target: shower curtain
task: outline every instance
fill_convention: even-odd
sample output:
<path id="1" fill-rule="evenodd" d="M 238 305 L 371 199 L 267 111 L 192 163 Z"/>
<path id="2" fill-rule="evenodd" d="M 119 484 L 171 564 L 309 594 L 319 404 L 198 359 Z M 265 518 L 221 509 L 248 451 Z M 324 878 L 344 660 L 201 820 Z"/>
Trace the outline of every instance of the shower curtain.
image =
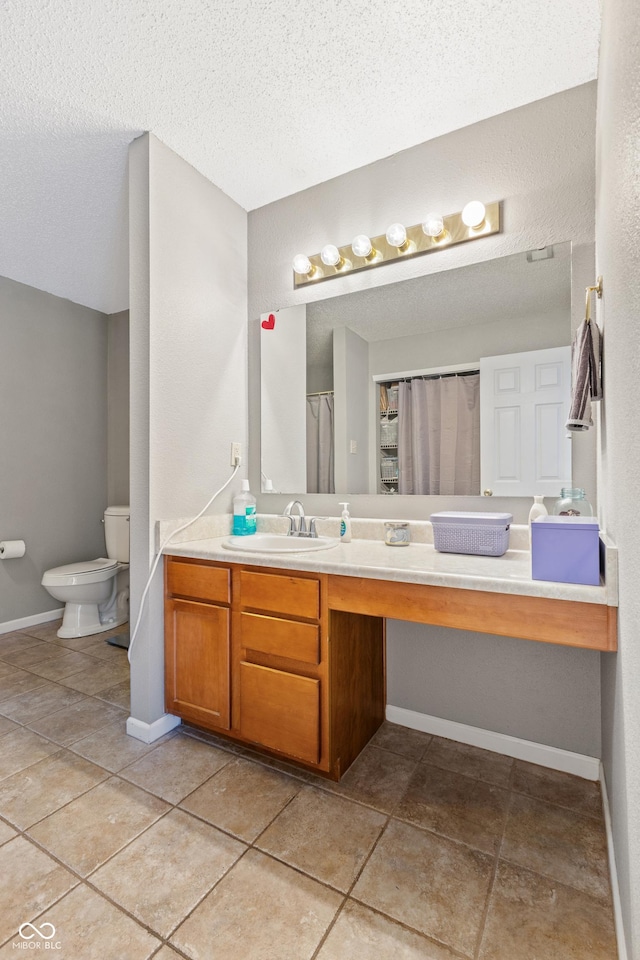
<path id="1" fill-rule="evenodd" d="M 334 432 L 333 415 L 334 397 L 329 394 L 307 396 L 307 493 L 335 493 L 334 474 Z"/>
<path id="2" fill-rule="evenodd" d="M 476 495 L 480 494 L 480 430 L 479 373 L 425 379 L 416 379 L 400 382 L 398 397 L 398 428 L 399 494 Z"/>

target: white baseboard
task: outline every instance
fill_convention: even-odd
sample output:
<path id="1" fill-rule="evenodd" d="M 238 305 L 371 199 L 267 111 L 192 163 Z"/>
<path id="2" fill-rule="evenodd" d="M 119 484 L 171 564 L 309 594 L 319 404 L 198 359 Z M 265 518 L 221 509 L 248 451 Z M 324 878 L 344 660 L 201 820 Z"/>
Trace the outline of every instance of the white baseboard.
<path id="1" fill-rule="evenodd" d="M 126 729 L 127 734 L 147 744 L 154 742 L 182 723 L 179 717 L 169 714 L 165 714 L 152 723 L 149 724 L 131 717 L 127 718 Z"/>
<path id="2" fill-rule="evenodd" d="M 387 705 L 385 718 L 391 722 L 445 738 L 454 740 L 525 761 L 576 775 L 582 778 L 597 781 L 600 777 L 600 760 L 596 758 L 468 725 L 424 714 L 403 708 Z"/>
<path id="3" fill-rule="evenodd" d="M 0 634 L 4 634 L 25 629 L 25 628 L 56 620 L 62 617 L 65 608 L 57 609 L 22 618 L 0 623 Z"/>
<path id="4" fill-rule="evenodd" d="M 611 887 L 618 952 L 618 960 L 628 960 L 628 954 L 626 946 L 626 942 L 617 872 L 610 811 L 604 768 L 601 763 L 599 779 L 601 786 L 609 862 Z"/>

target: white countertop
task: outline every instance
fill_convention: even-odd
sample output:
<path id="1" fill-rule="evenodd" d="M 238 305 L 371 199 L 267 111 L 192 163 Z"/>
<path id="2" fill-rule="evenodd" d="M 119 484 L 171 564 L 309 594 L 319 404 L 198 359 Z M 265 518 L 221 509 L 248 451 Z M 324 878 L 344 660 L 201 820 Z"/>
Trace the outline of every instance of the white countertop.
<path id="1" fill-rule="evenodd" d="M 510 549 L 500 558 L 443 553 L 437 552 L 431 543 L 413 542 L 407 546 L 391 547 L 377 539 L 353 539 L 348 545 L 337 541 L 335 547 L 315 552 L 305 552 L 302 540 L 300 553 L 272 554 L 252 552 L 249 536 L 246 551 L 230 550 L 223 546 L 226 535 L 168 544 L 163 552 L 171 555 L 232 563 L 351 576 L 492 592 L 577 601 L 617 606 L 617 595 L 615 569 L 615 550 L 607 549 L 608 585 L 592 586 L 532 580 L 530 554 L 528 550 Z"/>

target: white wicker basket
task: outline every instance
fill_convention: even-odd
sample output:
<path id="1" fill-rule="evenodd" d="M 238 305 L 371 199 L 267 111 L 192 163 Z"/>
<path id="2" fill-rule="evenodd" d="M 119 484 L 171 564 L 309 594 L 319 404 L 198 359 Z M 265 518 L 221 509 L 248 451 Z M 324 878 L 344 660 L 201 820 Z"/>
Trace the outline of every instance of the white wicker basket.
<path id="1" fill-rule="evenodd" d="M 398 442 L 398 423 L 396 418 L 392 420 L 382 420 L 380 427 L 380 445 L 383 447 L 396 447 Z"/>
<path id="2" fill-rule="evenodd" d="M 433 526 L 434 546 L 437 551 L 475 555 L 494 556 L 502 556 L 509 547 L 509 531 L 513 516 L 507 513 L 482 513 L 446 511 L 430 515 L 430 519 Z"/>
<path id="3" fill-rule="evenodd" d="M 380 476 L 382 481 L 398 481 L 398 457 L 382 457 L 380 463 Z"/>

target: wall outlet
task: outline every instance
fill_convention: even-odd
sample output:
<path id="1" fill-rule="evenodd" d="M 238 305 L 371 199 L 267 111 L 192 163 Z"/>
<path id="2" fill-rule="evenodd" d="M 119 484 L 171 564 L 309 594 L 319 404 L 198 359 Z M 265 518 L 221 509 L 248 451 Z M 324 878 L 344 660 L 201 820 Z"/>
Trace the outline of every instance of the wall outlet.
<path id="1" fill-rule="evenodd" d="M 351 440 L 350 443 L 350 454 L 357 454 L 357 440 Z"/>
<path id="2" fill-rule="evenodd" d="M 231 442 L 231 451 L 230 462 L 232 466 L 236 466 L 241 464 L 241 442 Z"/>

